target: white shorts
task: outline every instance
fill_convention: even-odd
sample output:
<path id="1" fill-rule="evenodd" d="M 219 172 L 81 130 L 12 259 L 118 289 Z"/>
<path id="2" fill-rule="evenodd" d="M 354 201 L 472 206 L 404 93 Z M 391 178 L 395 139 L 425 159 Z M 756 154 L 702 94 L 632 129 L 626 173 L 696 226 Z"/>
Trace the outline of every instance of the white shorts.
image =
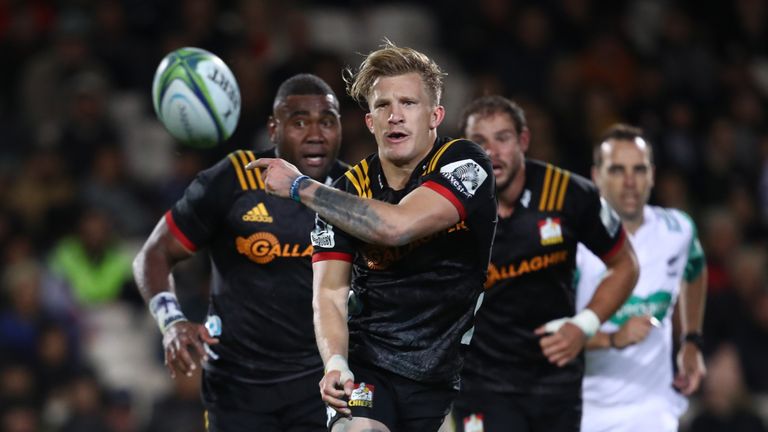
<path id="1" fill-rule="evenodd" d="M 632 404 L 610 406 L 598 405 L 584 401 L 581 428 L 581 432 L 678 432 L 679 417 L 685 409 L 678 403 L 666 400 L 662 397 L 649 397 Z"/>

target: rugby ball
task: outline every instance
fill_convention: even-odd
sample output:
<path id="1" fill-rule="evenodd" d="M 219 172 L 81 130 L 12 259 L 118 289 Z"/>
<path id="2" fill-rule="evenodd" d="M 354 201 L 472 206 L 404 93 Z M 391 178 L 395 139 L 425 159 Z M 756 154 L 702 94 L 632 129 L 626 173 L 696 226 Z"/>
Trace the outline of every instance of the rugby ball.
<path id="1" fill-rule="evenodd" d="M 224 62 L 214 54 L 200 48 L 186 47 L 174 51 L 165 56 L 159 65 L 154 76 L 152 87 L 152 97 L 155 113 L 171 135 L 186 145 L 203 148 L 212 147 L 227 140 L 235 130 L 240 116 L 241 99 L 238 85 L 232 72 Z"/>

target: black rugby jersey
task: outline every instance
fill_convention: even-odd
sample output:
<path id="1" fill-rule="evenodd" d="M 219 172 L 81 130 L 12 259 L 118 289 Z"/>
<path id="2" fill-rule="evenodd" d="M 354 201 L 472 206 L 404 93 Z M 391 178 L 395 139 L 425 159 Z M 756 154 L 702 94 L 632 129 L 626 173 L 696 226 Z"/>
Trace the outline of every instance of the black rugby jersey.
<path id="1" fill-rule="evenodd" d="M 218 316 L 221 321 L 220 343 L 210 348 L 220 357 L 206 364 L 207 369 L 239 380 L 257 383 L 279 382 L 322 370 L 322 362 L 317 349 L 313 331 L 311 245 L 309 235 L 314 223 L 314 212 L 297 202 L 267 195 L 260 170 L 245 170 L 244 166 L 256 157 L 276 157 L 273 150 L 255 156 L 251 151 L 235 151 L 210 168 L 201 172 L 186 190 L 184 195 L 165 216 L 173 235 L 192 251 L 207 246 L 212 263 L 212 274 L 209 316 Z M 349 167 L 336 161 L 328 177 L 336 179 Z"/>
<path id="2" fill-rule="evenodd" d="M 527 159 L 523 191 L 511 216 L 499 219 L 482 307 L 477 313 L 474 333 L 462 374 L 462 388 L 469 391 L 478 390 L 534 394 L 550 394 L 566 392 L 580 393 L 583 370 L 583 354 L 562 368 L 550 363 L 543 354 L 534 330 L 550 320 L 575 315 L 575 290 L 573 283 L 577 242 L 582 242 L 597 255 L 606 258 L 617 252 L 624 241 L 624 231 L 618 216 L 602 201 L 595 185 L 582 177 L 548 164 Z"/>
<path id="3" fill-rule="evenodd" d="M 490 161 L 482 149 L 469 140 L 437 139 L 432 150 L 414 171 L 405 187 L 396 191 L 388 186 L 376 154 L 369 156 L 351 169 L 337 181 L 336 187 L 359 196 L 395 204 L 417 187 L 428 187 L 450 200 L 460 213 L 461 221 L 453 227 L 400 247 L 384 247 L 367 244 L 318 218 L 312 238 L 315 249 L 314 260 L 333 259 L 350 260 L 353 265 L 351 286 L 362 306 L 361 311 L 349 318 L 349 354 L 352 371 L 356 363 L 376 366 L 414 380 L 423 382 L 456 381 L 461 365 L 461 339 L 471 327 L 477 298 L 483 289 L 496 222 L 495 182 Z"/>

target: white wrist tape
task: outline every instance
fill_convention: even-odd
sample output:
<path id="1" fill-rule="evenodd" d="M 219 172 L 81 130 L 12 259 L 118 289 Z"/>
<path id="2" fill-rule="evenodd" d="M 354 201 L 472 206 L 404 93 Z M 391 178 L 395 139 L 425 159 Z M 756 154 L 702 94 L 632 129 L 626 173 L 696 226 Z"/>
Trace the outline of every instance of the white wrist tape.
<path id="1" fill-rule="evenodd" d="M 560 327 L 567 322 L 575 325 L 580 328 L 587 338 L 591 338 L 598 330 L 600 326 L 600 321 L 597 315 L 592 310 L 585 308 L 573 317 L 567 318 L 560 318 L 549 322 L 545 324 L 545 330 L 549 333 L 554 333 L 558 331 Z"/>
<path id="2" fill-rule="evenodd" d="M 187 319 L 181 310 L 178 300 L 175 294 L 166 291 L 157 294 L 150 299 L 149 308 L 152 315 L 156 320 L 160 329 L 163 333 L 173 324 L 180 321 L 186 321 Z"/>
<path id="3" fill-rule="evenodd" d="M 339 381 L 343 386 L 347 380 L 352 380 L 354 383 L 354 375 L 349 368 L 347 361 L 342 355 L 336 354 L 331 357 L 327 362 L 325 366 L 325 373 L 335 370 L 340 372 L 340 377 Z"/>

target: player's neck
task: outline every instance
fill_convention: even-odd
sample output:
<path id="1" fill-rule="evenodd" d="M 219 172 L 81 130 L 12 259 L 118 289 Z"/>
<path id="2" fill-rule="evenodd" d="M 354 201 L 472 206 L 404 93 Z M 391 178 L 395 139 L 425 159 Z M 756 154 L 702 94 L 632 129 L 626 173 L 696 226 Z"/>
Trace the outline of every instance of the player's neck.
<path id="1" fill-rule="evenodd" d="M 520 168 L 517 172 L 514 179 L 503 189 L 497 191 L 498 211 L 499 216 L 503 218 L 511 216 L 514 212 L 516 204 L 522 192 L 525 182 L 525 165 L 523 162 Z"/>
<path id="2" fill-rule="evenodd" d="M 643 225 L 644 219 L 642 213 L 639 217 L 630 219 L 622 219 L 622 223 L 625 229 L 629 234 L 634 235 L 639 228 Z"/>
<path id="3" fill-rule="evenodd" d="M 429 153 L 432 149 L 432 145 L 424 146 L 423 152 L 408 161 L 402 162 L 396 162 L 383 157 L 379 152 L 379 157 L 383 173 L 389 187 L 395 190 L 401 190 L 406 186 L 413 172 L 422 161 Z M 434 143 L 434 139 L 430 142 Z"/>
<path id="4" fill-rule="evenodd" d="M 395 190 L 400 190 L 404 188 L 411 176 L 416 164 L 397 165 L 382 159 L 381 164 L 383 173 L 389 187 Z"/>

